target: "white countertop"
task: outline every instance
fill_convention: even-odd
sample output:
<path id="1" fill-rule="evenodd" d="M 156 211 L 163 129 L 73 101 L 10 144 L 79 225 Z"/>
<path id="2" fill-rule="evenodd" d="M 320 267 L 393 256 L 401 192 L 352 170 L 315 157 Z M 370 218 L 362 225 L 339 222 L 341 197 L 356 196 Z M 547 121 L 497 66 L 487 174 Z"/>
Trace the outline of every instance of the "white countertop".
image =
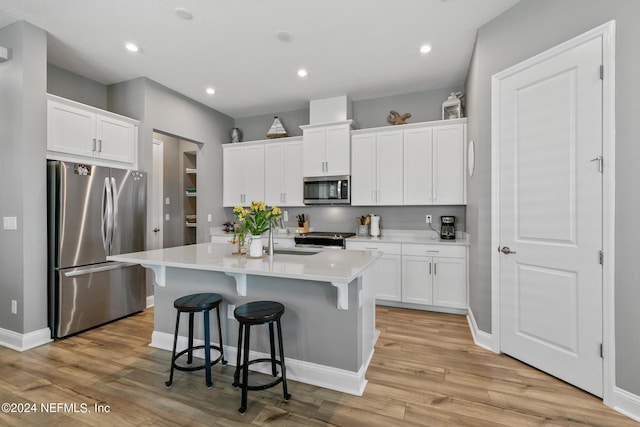
<path id="1" fill-rule="evenodd" d="M 456 232 L 456 240 L 441 240 L 436 232 L 425 230 L 383 230 L 380 237 L 360 236 L 356 235 L 348 238 L 348 241 L 360 241 L 369 242 L 392 243 L 422 244 L 437 245 L 460 246 L 469 246 L 470 242 L 469 235 L 466 233 Z"/>
<path id="2" fill-rule="evenodd" d="M 253 259 L 246 256 L 232 254 L 238 246 L 221 243 L 202 243 L 200 244 L 109 256 L 107 260 L 141 264 L 146 267 L 171 267 L 225 272 L 230 275 L 235 274 L 245 274 L 342 283 L 349 283 L 359 276 L 381 253 L 374 251 L 349 251 L 332 249 L 309 255 L 276 254 L 258 259 Z"/>

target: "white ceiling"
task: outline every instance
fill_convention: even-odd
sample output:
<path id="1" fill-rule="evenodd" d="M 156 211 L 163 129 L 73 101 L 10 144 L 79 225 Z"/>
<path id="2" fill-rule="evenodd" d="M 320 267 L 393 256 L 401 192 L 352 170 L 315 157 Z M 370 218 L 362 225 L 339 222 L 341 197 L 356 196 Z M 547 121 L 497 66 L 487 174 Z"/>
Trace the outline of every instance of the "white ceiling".
<path id="1" fill-rule="evenodd" d="M 520 0 L 132 0 L 0 0 L 0 29 L 18 20 L 25 20 L 48 32 L 48 62 L 106 85 L 141 77 L 146 77 L 234 118 L 308 108 L 308 101 L 347 94 L 354 101 L 420 91 L 456 87 L 464 84 L 477 29 L 515 4 Z M 143 48 L 139 54 L 132 54 L 124 49 L 124 41 L 135 42 Z M 192 20 L 180 19 L 174 11 L 178 7 L 185 8 L 193 14 Z M 294 38 L 286 43 L 275 36 L 280 29 L 291 32 Z M 429 54 L 420 54 L 418 48 L 429 43 L 433 49 Z M 303 79 L 296 75 L 299 68 L 308 69 L 308 76 Z M 215 96 L 206 95 L 205 87 L 215 87 Z"/>

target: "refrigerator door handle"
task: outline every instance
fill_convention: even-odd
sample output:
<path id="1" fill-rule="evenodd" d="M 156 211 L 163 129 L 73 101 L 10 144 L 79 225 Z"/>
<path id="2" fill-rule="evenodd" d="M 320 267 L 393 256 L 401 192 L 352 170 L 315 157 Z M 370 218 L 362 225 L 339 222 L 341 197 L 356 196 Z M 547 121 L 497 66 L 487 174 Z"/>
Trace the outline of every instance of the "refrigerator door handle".
<path id="1" fill-rule="evenodd" d="M 111 235 L 109 241 L 110 246 L 112 246 L 115 233 L 118 228 L 118 195 L 117 184 L 115 178 L 111 176 L 111 185 L 112 189 L 111 193 L 112 203 L 112 207 L 111 230 Z"/>
<path id="2" fill-rule="evenodd" d="M 101 219 L 101 230 L 103 247 L 105 251 L 106 255 L 109 255 L 109 250 L 111 235 L 110 233 L 111 225 L 112 206 L 111 201 L 111 186 L 109 182 L 109 178 L 107 176 L 104 181 L 103 190 L 102 200 Z"/>
<path id="3" fill-rule="evenodd" d="M 76 268 L 71 271 L 65 272 L 64 275 L 66 277 L 75 277 L 95 273 L 113 270 L 124 268 L 136 265 L 138 265 L 134 263 L 118 262 L 110 262 L 106 265 L 104 265 L 97 267 L 88 267 Z"/>

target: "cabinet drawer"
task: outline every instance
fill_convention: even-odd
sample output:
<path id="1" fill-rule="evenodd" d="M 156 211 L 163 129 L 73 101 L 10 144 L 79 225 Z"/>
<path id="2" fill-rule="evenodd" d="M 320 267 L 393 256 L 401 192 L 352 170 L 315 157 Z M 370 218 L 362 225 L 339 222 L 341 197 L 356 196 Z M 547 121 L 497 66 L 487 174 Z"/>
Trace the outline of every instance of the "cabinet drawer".
<path id="1" fill-rule="evenodd" d="M 385 254 L 393 254 L 400 255 L 402 245 L 399 243 L 395 243 L 369 242 L 361 241 L 351 242 L 347 239 L 346 245 L 346 249 L 357 250 L 376 250 L 381 252 Z"/>
<path id="2" fill-rule="evenodd" d="M 426 256 L 441 257 L 466 258 L 466 247 L 462 246 L 431 245 L 414 244 L 402 244 L 402 255 Z"/>

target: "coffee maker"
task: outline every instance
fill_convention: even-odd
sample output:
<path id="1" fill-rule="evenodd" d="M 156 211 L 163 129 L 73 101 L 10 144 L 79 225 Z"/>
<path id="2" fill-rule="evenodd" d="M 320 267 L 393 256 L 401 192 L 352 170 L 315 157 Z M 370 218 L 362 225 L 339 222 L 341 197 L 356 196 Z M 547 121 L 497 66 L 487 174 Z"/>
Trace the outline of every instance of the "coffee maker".
<path id="1" fill-rule="evenodd" d="M 441 225 L 440 238 L 444 240 L 455 240 L 455 216 L 441 216 Z"/>

